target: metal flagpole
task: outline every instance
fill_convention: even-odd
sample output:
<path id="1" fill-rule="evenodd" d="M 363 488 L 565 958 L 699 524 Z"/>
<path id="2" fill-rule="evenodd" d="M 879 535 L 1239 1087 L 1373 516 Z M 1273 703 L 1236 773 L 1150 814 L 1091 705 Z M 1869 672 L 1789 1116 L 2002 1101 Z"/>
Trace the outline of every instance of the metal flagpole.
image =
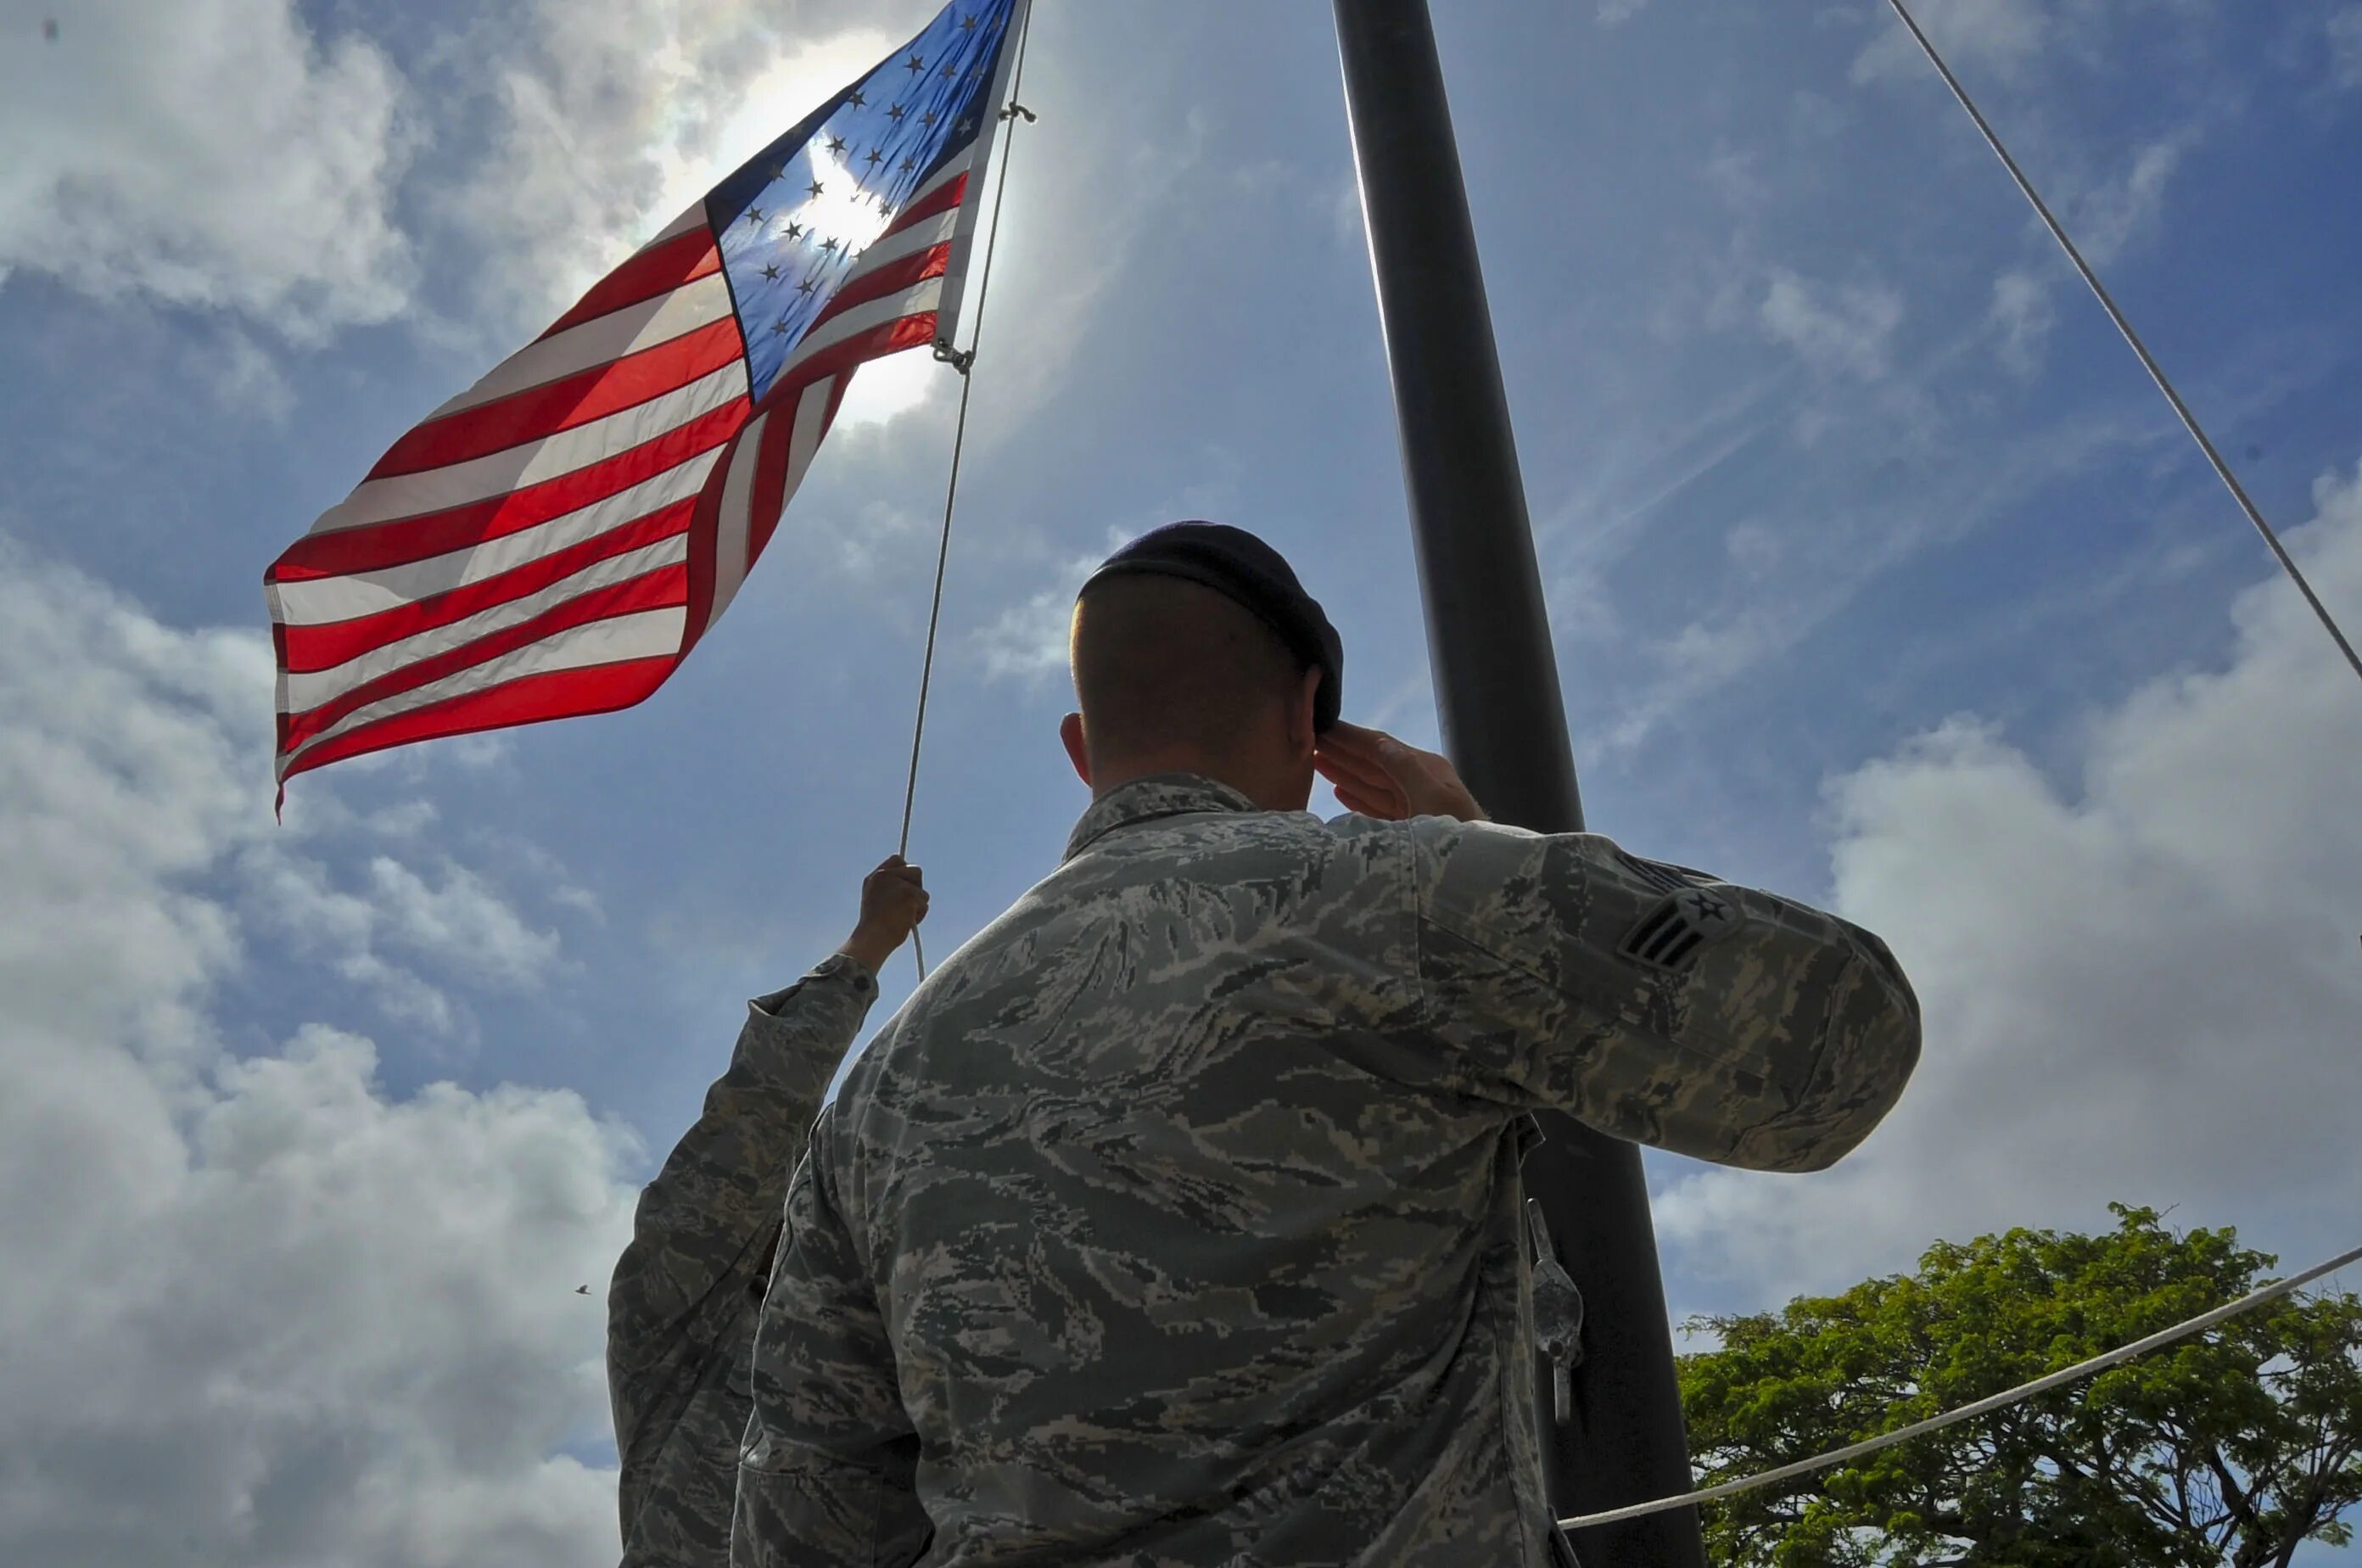
<path id="1" fill-rule="evenodd" d="M 1473 793 L 1498 820 L 1545 831 L 1581 831 L 1583 817 L 1527 509 L 1439 60 L 1425 0 L 1334 0 L 1347 107 L 1396 404 L 1444 745 Z M 1557 1115 L 1541 1118 L 1545 1140 L 1526 1157 L 1523 1176 L 1583 1297 L 1582 1357 L 1561 1419 L 1551 1366 L 1539 1358 L 1536 1399 L 1551 1505 L 1558 1516 L 1591 1513 L 1690 1490 L 1692 1479 L 1639 1152 Z M 1584 1568 L 1704 1568 L 1696 1512 L 1686 1508 L 1586 1530 L 1575 1540 Z"/>

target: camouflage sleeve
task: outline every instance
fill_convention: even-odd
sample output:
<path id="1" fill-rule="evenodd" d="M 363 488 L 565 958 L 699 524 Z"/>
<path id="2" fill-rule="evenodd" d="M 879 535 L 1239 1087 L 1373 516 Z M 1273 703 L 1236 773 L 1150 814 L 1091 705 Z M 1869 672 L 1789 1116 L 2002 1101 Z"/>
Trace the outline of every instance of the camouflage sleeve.
<path id="1" fill-rule="evenodd" d="M 1629 855 L 1597 834 L 1543 835 L 1492 824 L 1423 818 L 1411 824 L 1422 980 L 1434 1020 L 1468 1091 L 1524 1109 L 1558 1108 L 1610 1134 L 1723 1164 L 1769 1170 L 1819 1170 L 1860 1143 L 1896 1102 L 1918 1058 L 1920 1033 L 1917 999 L 1887 947 L 1866 930 L 1791 900 Z"/>
<path id="2" fill-rule="evenodd" d="M 789 1173 L 834 1070 L 853 1043 L 878 991 L 875 976 L 855 959 L 835 955 L 788 989 L 752 1001 L 727 1072 L 711 1087 L 700 1116 L 638 1201 L 633 1237 L 615 1266 L 609 1297 L 609 1385 L 619 1448 L 629 1455 L 659 1391 L 674 1385 L 676 1375 L 702 1363 L 740 1309 L 778 1225 Z"/>
<path id="3" fill-rule="evenodd" d="M 918 1438 L 901 1403 L 893 1356 L 875 1289 L 839 1209 L 826 1149 L 833 1112 L 823 1116 L 789 1187 L 785 1234 L 763 1305 L 752 1366 L 753 1411 L 741 1460 L 732 1536 L 732 1568 L 903 1568 L 918 1561 L 931 1541 L 932 1527 L 915 1495 Z"/>

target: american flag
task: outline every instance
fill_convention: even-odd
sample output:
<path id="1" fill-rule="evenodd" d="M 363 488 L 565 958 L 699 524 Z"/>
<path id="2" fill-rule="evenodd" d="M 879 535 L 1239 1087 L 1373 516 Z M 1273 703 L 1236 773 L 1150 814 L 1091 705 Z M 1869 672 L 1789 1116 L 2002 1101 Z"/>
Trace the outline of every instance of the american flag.
<path id="1" fill-rule="evenodd" d="M 829 428 L 857 365 L 887 354 L 951 339 L 988 162 L 1026 0 L 954 0 L 922 33 L 732 174 L 595 285 L 535 339 L 411 430 L 265 574 L 278 658 L 277 778 L 407 742 L 627 707 L 659 687 L 735 596 Z"/>

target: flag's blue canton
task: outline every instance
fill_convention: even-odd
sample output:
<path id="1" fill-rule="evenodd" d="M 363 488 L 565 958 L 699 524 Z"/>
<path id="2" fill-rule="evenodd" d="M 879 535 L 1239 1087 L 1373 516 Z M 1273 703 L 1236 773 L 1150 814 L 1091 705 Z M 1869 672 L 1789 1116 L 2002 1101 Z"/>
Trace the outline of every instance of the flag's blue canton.
<path id="1" fill-rule="evenodd" d="M 973 142 L 990 106 L 986 98 L 1007 37 L 1014 0 L 955 0 L 911 42 L 716 186 L 706 201 L 745 341 L 751 396 L 759 402 L 866 246 L 945 158 Z"/>

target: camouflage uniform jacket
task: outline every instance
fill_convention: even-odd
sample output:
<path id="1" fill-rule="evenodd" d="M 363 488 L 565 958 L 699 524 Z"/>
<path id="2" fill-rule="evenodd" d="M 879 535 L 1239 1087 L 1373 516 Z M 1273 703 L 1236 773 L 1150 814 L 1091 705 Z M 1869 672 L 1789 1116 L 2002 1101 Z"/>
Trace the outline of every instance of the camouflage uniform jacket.
<path id="1" fill-rule="evenodd" d="M 826 961 L 792 988 L 752 1002 L 726 1074 L 711 1087 L 701 1116 L 640 1198 L 632 1241 L 621 1255 L 609 1293 L 609 1378 L 621 1470 L 620 1502 L 624 1568 L 716 1568 L 726 1562 L 734 1475 L 749 1412 L 748 1367 L 766 1264 L 780 1222 L 784 1193 L 827 1085 L 875 1001 L 877 982 L 865 965 L 840 955 Z"/>
<path id="2" fill-rule="evenodd" d="M 1265 812 L 1213 780 L 1170 774 L 1111 789 L 1085 812 L 1061 867 L 942 966 L 855 1064 L 789 1187 L 786 1235 L 761 1314 L 732 1560 L 743 1568 L 889 1564 L 1541 1564 L 1551 1561 L 1533 1414 L 1528 1270 L 1517 1175 L 1528 1110 L 1558 1107 L 1610 1133 L 1722 1163 L 1778 1171 L 1822 1167 L 1858 1143 L 1895 1102 L 1918 1055 L 1917 1007 L 1894 961 L 1869 933 L 1783 899 L 1628 856 L 1606 839 L 1422 818 L 1407 823 Z"/>

